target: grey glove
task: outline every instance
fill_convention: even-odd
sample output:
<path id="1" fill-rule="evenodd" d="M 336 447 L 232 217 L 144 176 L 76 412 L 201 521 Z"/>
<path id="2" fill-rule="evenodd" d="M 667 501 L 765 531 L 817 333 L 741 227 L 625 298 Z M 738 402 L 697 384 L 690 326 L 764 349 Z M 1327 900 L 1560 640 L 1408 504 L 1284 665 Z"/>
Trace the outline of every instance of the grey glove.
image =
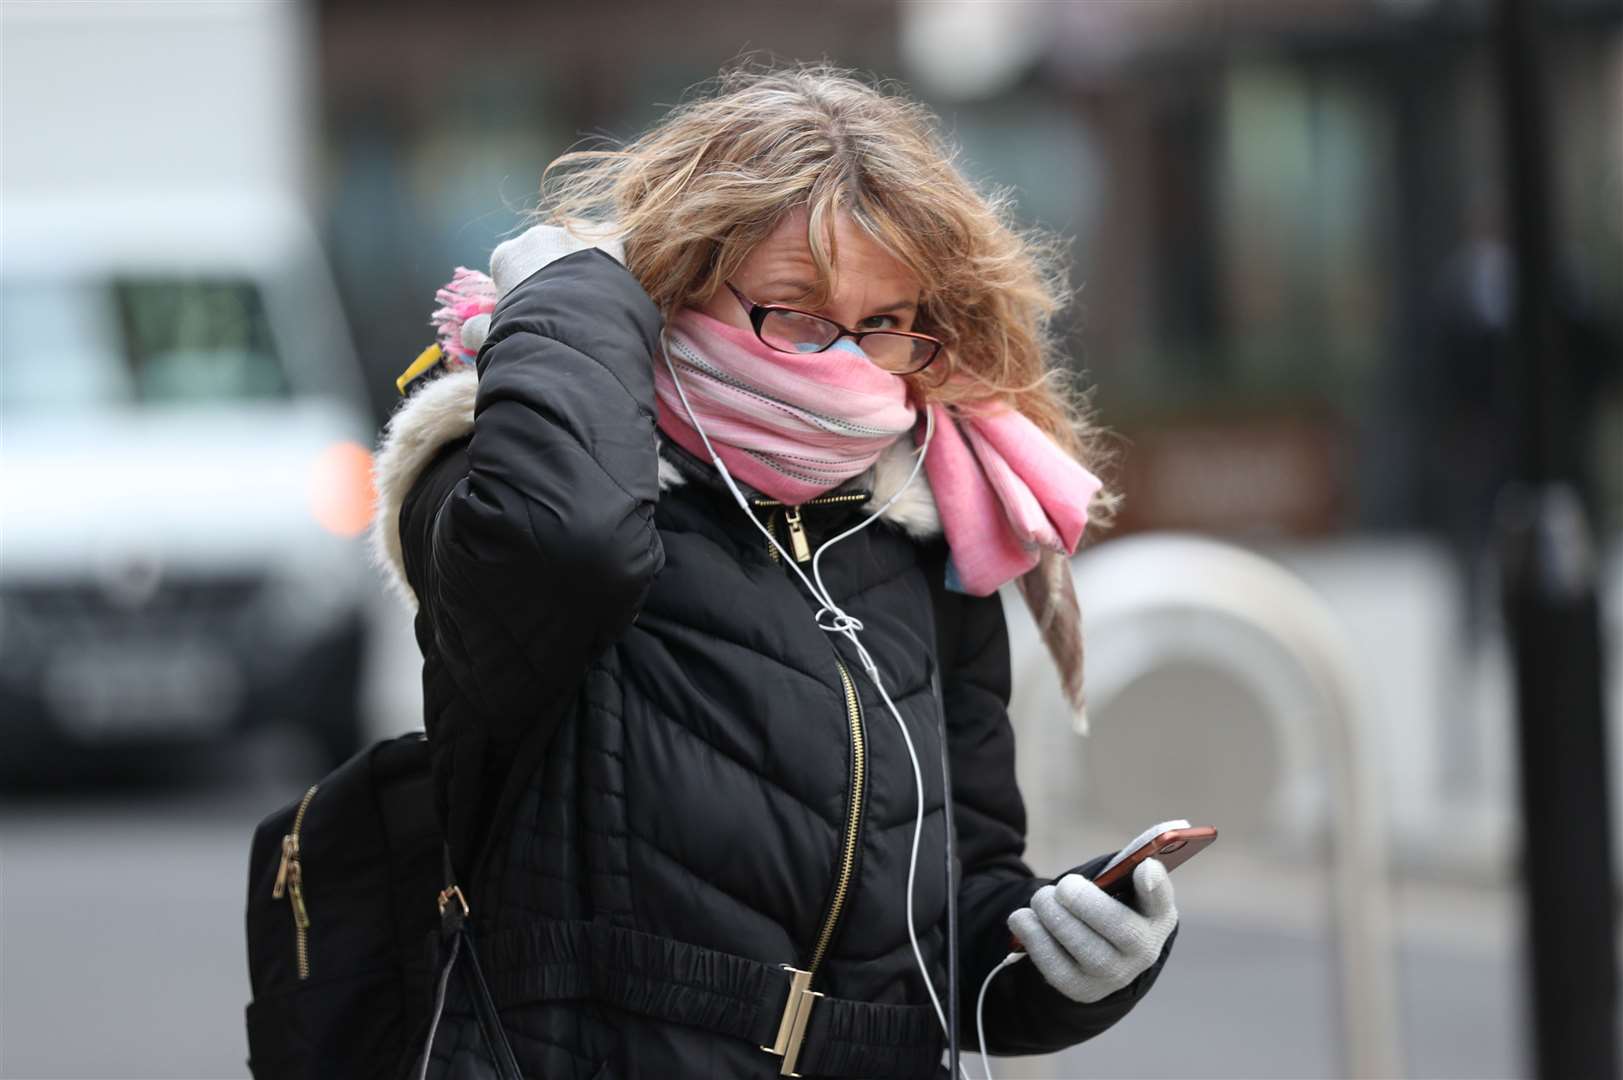
<path id="1" fill-rule="evenodd" d="M 1007 924 L 1024 945 L 1029 958 L 1050 985 L 1075 1002 L 1092 1003 L 1120 989 L 1154 965 L 1178 918 L 1170 876 L 1161 861 L 1150 857 L 1134 868 L 1133 883 L 1142 913 L 1109 895 L 1080 874 L 1072 873 L 1035 891 L 1029 905 L 1010 914 Z"/>
<path id="2" fill-rule="evenodd" d="M 615 235 L 615 226 L 611 224 L 593 224 L 571 218 L 578 233 L 572 233 L 561 226 L 541 224 L 532 226 L 521 234 L 498 245 L 491 255 L 490 274 L 499 296 L 504 296 L 520 283 L 551 262 L 565 255 L 591 247 L 598 247 L 623 264 L 625 259 L 623 238 Z"/>

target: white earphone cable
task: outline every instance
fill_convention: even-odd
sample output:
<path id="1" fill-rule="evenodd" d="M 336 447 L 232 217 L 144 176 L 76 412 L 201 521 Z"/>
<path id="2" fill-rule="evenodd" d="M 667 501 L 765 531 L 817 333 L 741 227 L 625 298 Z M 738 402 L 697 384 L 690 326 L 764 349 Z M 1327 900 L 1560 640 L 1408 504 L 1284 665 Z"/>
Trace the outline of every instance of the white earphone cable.
<path id="1" fill-rule="evenodd" d="M 984 1020 L 984 1002 L 987 991 L 994 977 L 1004 969 L 1025 958 L 1026 954 L 1022 952 L 1011 952 L 989 972 L 983 982 L 977 997 L 976 1020 L 980 1051 L 987 1080 L 994 1080 L 986 1048 Z"/>

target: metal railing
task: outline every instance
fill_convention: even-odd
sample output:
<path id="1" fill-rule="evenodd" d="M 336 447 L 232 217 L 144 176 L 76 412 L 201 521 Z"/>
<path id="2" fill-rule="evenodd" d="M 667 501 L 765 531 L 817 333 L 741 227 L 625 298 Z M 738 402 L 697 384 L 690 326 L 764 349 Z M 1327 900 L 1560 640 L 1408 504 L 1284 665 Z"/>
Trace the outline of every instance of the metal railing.
<path id="1" fill-rule="evenodd" d="M 1392 927 L 1384 829 L 1372 754 L 1360 716 L 1360 695 L 1349 643 L 1324 601 L 1286 569 L 1237 546 L 1194 535 L 1161 533 L 1126 537 L 1083 552 L 1072 564 L 1084 612 L 1087 647 L 1085 679 L 1090 712 L 1096 726 L 1115 695 L 1164 666 L 1195 662 L 1219 669 L 1258 696 L 1281 742 L 1284 779 L 1276 814 L 1282 821 L 1302 809 L 1301 793 L 1319 767 L 1326 768 L 1329 782 L 1330 898 L 1335 950 L 1335 988 L 1344 1075 L 1363 1079 L 1400 1076 Z M 1035 679 L 1048 659 L 1035 650 L 1023 676 Z"/>

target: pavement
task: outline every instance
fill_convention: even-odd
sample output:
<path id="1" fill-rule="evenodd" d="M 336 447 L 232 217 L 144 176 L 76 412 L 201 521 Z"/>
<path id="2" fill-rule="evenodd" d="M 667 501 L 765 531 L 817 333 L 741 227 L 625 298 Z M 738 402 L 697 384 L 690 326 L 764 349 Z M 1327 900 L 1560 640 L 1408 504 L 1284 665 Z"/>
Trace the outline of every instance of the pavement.
<path id="1" fill-rule="evenodd" d="M 210 1078 L 247 1076 L 242 1011 L 248 999 L 242 918 L 248 840 L 259 817 L 298 795 L 314 763 L 296 746 L 265 739 L 214 758 L 194 783 L 0 799 L 0 1077 Z M 1126 1020 L 1095 1040 L 1053 1057 L 993 1060 L 998 1078 L 1313 1078 L 1342 1076 L 1334 1012 L 1335 984 L 1322 869 L 1264 857 L 1236 857 L 1193 861 L 1175 875 L 1183 924 L 1173 956 L 1155 989 Z M 1478 1079 L 1523 1076 L 1515 896 L 1505 885 L 1414 881 L 1393 887 L 1404 1076 Z M 1102 834 L 1069 836 L 1078 851 L 1106 844 Z M 965 1057 L 971 1077 L 983 1076 L 978 1056 Z"/>

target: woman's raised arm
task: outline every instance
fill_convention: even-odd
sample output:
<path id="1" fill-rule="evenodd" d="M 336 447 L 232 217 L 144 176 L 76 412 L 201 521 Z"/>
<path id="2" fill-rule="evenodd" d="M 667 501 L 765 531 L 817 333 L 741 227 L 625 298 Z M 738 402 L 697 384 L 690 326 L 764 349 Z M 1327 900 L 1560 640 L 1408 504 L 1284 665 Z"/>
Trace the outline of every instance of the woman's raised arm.
<path id="1" fill-rule="evenodd" d="M 628 627 L 664 558 L 653 520 L 658 485 L 652 369 L 660 324 L 658 310 L 626 268 L 604 251 L 589 247 L 552 261 L 522 281 L 498 301 L 476 363 L 478 386 L 465 472 L 436 506 L 401 515 L 405 561 L 451 678 L 478 709 L 486 738 L 508 742 L 556 719 L 591 660 Z"/>

